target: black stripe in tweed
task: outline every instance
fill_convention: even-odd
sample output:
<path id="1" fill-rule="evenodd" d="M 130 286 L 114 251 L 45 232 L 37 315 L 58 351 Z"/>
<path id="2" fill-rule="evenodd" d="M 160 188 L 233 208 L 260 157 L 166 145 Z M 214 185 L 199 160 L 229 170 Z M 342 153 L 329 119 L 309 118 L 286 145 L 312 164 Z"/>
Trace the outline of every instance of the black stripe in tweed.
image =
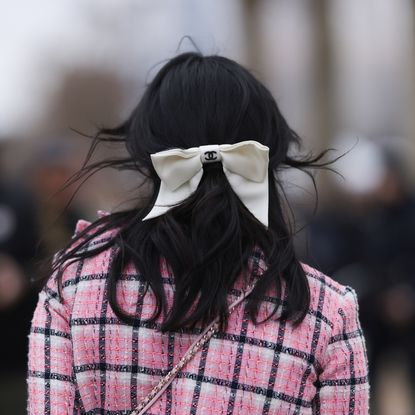
<path id="1" fill-rule="evenodd" d="M 53 329 L 49 329 L 41 327 L 32 327 L 30 331 L 31 333 L 42 334 L 46 336 L 56 336 L 66 338 L 66 339 L 70 339 L 71 337 L 69 333 L 61 332 L 63 331 L 58 331 Z"/>
<path id="2" fill-rule="evenodd" d="M 132 369 L 133 367 L 131 378 L 131 401 L 132 409 L 136 408 L 138 404 L 137 397 L 137 381 L 138 371 L 133 369 L 138 366 L 139 347 L 138 343 L 140 322 L 142 315 L 143 302 L 144 284 L 140 284 L 135 313 L 136 313 L 136 317 L 134 321 L 132 337 Z"/>
<path id="3" fill-rule="evenodd" d="M 172 370 L 174 365 L 174 345 L 175 337 L 173 333 L 169 333 L 168 344 L 168 371 Z M 172 383 L 170 383 L 166 390 L 167 403 L 166 404 L 166 415 L 170 415 L 171 414 L 172 406 Z"/>
<path id="4" fill-rule="evenodd" d="M 352 338 L 359 337 L 361 337 L 363 333 L 361 329 L 359 329 L 352 332 L 347 333 L 346 331 L 337 335 L 331 337 L 328 343 L 329 344 L 335 343 L 335 342 L 339 341 L 343 341 L 348 340 Z"/>
<path id="5" fill-rule="evenodd" d="M 79 411 L 84 410 L 83 402 L 82 401 L 79 390 L 76 382 L 75 375 L 73 372 L 73 379 L 75 390 L 75 400 L 73 410 L 73 412 L 75 415 L 79 413 Z M 76 270 L 76 279 L 79 279 L 83 269 L 85 259 L 80 259 L 78 262 Z M 58 332 L 55 332 L 54 335 L 59 335 Z"/>
<path id="6" fill-rule="evenodd" d="M 105 282 L 103 295 L 101 303 L 101 307 L 99 330 L 99 356 L 100 368 L 99 372 L 100 374 L 100 396 L 101 408 L 105 408 L 106 394 L 106 370 L 101 369 L 106 363 L 106 325 L 104 322 L 107 316 L 106 316 L 108 308 L 108 278 Z M 112 247 L 110 253 L 110 257 L 108 263 L 108 269 L 110 268 L 116 253 L 116 248 Z"/>
<path id="7" fill-rule="evenodd" d="M 144 374 L 154 376 L 161 376 L 167 372 L 161 369 L 155 369 L 137 365 L 136 367 L 129 365 L 123 365 L 107 363 L 103 364 L 99 363 L 89 363 L 91 364 L 86 364 L 74 366 L 74 371 L 76 374 L 91 371 L 98 371 L 96 370 L 127 373 L 131 373 L 132 371 L 136 371 L 140 374 Z"/>
<path id="8" fill-rule="evenodd" d="M 73 411 L 73 415 L 77 415 L 80 413 L 85 412 L 85 410 L 82 405 L 81 403 L 81 399 L 79 390 L 76 386 L 75 391 L 75 397 Z"/>
<path id="9" fill-rule="evenodd" d="M 57 373 L 49 371 L 41 372 L 43 371 L 32 371 L 32 370 L 28 372 L 30 377 L 41 378 L 47 380 L 53 379 L 68 382 L 72 382 L 73 380 L 72 376 L 64 375 Z"/>
<path id="10" fill-rule="evenodd" d="M 310 354 L 315 356 L 318 343 L 320 337 L 321 329 L 321 320 L 317 319 L 316 320 L 313 335 Z M 306 369 L 301 380 L 300 388 L 298 396 L 302 400 L 306 386 L 307 379 L 310 374 L 312 370 L 312 365 L 308 364 Z M 326 290 L 327 284 L 321 284 L 320 288 L 318 304 L 318 311 L 322 311 L 324 304 Z M 295 409 L 294 415 L 299 415 L 301 407 L 298 404 Z"/>
<path id="11" fill-rule="evenodd" d="M 104 280 L 108 278 L 108 273 L 97 273 L 87 274 L 83 275 L 78 278 L 74 278 L 66 280 L 63 286 L 64 287 L 77 284 L 83 282 L 91 281 L 96 280 Z M 126 281 L 135 281 L 143 283 L 146 283 L 146 279 L 140 274 L 136 273 L 131 274 L 129 273 L 127 274 L 120 274 L 119 280 Z M 174 283 L 174 279 L 169 277 L 162 277 L 162 284 L 172 286 Z"/>
<path id="12" fill-rule="evenodd" d="M 197 408 L 199 399 L 203 376 L 204 375 L 206 362 L 207 357 L 209 348 L 210 340 L 209 341 L 203 345 L 201 357 L 198 372 L 198 374 L 192 400 L 190 415 L 195 415 L 196 413 Z"/>
<path id="13" fill-rule="evenodd" d="M 314 397 L 313 400 L 313 415 L 321 415 L 320 408 L 321 410 L 321 405 L 320 394 L 317 393 Z"/>
<path id="14" fill-rule="evenodd" d="M 368 382 L 368 375 L 366 375 L 362 377 L 357 377 L 338 379 L 334 379 L 323 381 L 321 381 L 315 382 L 315 386 L 319 387 L 330 386 L 342 386 L 353 385 L 362 384 Z"/>
<path id="15" fill-rule="evenodd" d="M 354 358 L 354 354 L 353 349 L 348 339 L 345 342 L 348 349 L 350 353 L 350 363 L 349 370 L 351 382 L 350 385 L 350 389 L 349 410 L 349 414 L 352 415 L 354 414 L 355 400 L 355 389 L 356 391 L 355 384 L 355 373 Z M 346 316 L 343 309 L 340 309 L 339 312 L 342 317 L 344 330 L 346 330 Z"/>
<path id="16" fill-rule="evenodd" d="M 278 370 L 279 361 L 281 352 L 277 349 L 274 353 L 273 360 L 271 367 L 271 370 L 268 383 L 268 388 L 267 393 L 264 404 L 262 413 L 265 415 L 268 415 L 270 408 L 272 393 L 274 389 L 276 377 Z M 285 336 L 286 320 L 280 322 L 277 339 L 277 345 L 283 347 L 284 336 Z M 286 291 L 284 300 L 287 300 L 287 291 Z M 281 313 L 284 309 L 283 307 Z"/>
<path id="17" fill-rule="evenodd" d="M 44 338 L 45 346 L 44 344 L 45 362 L 45 368 L 44 377 L 45 381 L 44 385 L 45 389 L 44 410 L 45 415 L 49 415 L 51 412 L 50 392 L 51 366 L 50 367 L 51 359 L 51 338 L 50 334 L 45 334 Z M 46 333 L 50 332 L 52 318 L 51 313 L 49 308 L 50 303 L 48 298 L 45 302 L 45 309 L 47 314 L 45 327 Z"/>

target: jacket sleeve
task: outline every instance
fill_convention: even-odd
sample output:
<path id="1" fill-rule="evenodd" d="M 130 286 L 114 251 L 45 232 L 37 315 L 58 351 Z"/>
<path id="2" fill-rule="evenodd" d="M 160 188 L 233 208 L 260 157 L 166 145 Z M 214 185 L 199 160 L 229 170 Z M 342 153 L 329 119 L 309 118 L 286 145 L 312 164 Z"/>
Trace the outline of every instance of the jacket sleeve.
<path id="1" fill-rule="evenodd" d="M 356 292 L 352 287 L 346 286 L 344 294 L 341 299 L 337 312 L 332 334 L 329 340 L 322 362 L 322 371 L 316 384 L 317 392 L 313 400 L 313 415 L 341 415 L 345 414 L 352 415 L 369 415 L 369 395 L 370 389 L 366 343 L 359 319 L 359 307 Z"/>
<path id="2" fill-rule="evenodd" d="M 59 298 L 56 278 L 54 274 L 39 294 L 38 302 L 32 319 L 29 337 L 29 346 L 27 380 L 27 390 L 28 394 L 27 411 L 28 415 L 38 415 L 43 414 L 55 415 L 73 414 L 75 392 L 72 367 L 73 359 L 71 338 L 69 322 L 70 314 L 69 308 L 70 301 L 63 301 Z M 70 264 L 63 274 L 74 271 L 74 267 Z"/>

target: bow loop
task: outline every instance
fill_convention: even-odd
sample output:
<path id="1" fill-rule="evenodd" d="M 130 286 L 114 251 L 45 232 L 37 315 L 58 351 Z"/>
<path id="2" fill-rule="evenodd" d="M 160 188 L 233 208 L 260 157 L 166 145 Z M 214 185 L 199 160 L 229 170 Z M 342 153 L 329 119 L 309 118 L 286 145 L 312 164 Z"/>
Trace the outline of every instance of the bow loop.
<path id="1" fill-rule="evenodd" d="M 269 148 L 252 139 L 234 144 L 208 145 L 183 149 L 176 148 L 159 152 L 151 155 L 151 159 L 156 172 L 161 180 L 160 190 L 155 204 L 150 212 L 143 220 L 153 218 L 161 215 L 187 198 L 194 192 L 199 184 L 203 174 L 203 163 L 222 161 L 223 170 L 233 190 L 251 213 L 266 226 L 268 226 L 268 176 Z"/>
<path id="2" fill-rule="evenodd" d="M 262 182 L 267 174 L 269 159 L 269 148 L 255 141 L 249 140 L 231 145 L 223 145 L 221 148 L 221 152 L 224 166 L 230 171 L 255 182 Z"/>
<path id="3" fill-rule="evenodd" d="M 167 150 L 157 153 L 151 155 L 153 165 L 160 179 L 165 183 L 169 190 L 173 191 L 191 179 L 202 167 L 199 154 L 199 149 L 196 147 L 184 150 L 178 149 Z"/>

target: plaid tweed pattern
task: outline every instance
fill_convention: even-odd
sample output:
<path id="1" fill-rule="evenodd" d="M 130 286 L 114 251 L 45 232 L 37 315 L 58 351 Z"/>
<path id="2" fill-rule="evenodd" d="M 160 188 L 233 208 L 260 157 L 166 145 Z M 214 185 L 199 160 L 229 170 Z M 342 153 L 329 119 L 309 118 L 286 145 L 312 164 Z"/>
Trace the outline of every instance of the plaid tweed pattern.
<path id="1" fill-rule="evenodd" d="M 360 325 L 357 296 L 352 287 L 342 285 L 308 265 L 302 263 L 310 285 L 311 303 L 307 316 L 300 326 L 294 329 L 289 322 L 268 321 L 255 327 L 248 317 L 244 301 L 231 314 L 227 331 L 216 333 L 197 355 L 184 368 L 147 414 L 218 414 L 251 415 L 255 414 L 304 415 L 308 414 L 357 415 L 369 414 L 368 364 L 365 339 Z M 109 306 L 106 275 L 115 251 L 110 249 L 94 257 L 71 264 L 65 271 L 63 281 L 63 302 L 58 301 L 56 280 L 52 277 L 40 293 L 29 336 L 28 375 L 28 413 L 32 415 L 97 414 L 111 415 L 129 414 L 138 403 L 181 358 L 202 328 L 162 334 L 157 331 L 161 318 L 154 324 L 143 322 L 154 311 L 155 301 L 150 289 L 143 298 L 143 278 L 131 265 L 126 267 L 118 286 L 117 297 L 124 310 L 137 316 L 133 327 L 120 322 Z M 259 321 L 266 317 L 276 303 L 286 304 L 285 288 L 280 298 L 270 292 L 260 307 Z M 248 263 L 252 277 L 259 278 L 266 266 L 261 252 L 257 250 Z M 173 277 L 169 266 L 162 260 L 160 264 L 167 297 L 170 302 L 174 293 Z M 240 278 L 229 295 L 229 302 L 233 301 L 243 288 Z M 113 231 L 109 231 L 89 243 L 93 246 L 108 238 Z M 90 222 L 79 220 L 75 233 L 87 226 Z"/>

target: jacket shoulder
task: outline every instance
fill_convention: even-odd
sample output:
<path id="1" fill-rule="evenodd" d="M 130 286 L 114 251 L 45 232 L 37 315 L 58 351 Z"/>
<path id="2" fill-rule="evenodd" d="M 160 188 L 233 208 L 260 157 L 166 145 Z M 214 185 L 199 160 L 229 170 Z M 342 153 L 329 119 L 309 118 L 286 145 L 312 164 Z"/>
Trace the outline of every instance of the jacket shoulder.
<path id="1" fill-rule="evenodd" d="M 319 270 L 305 263 L 301 263 L 306 275 L 309 284 L 311 301 L 310 308 L 320 313 L 328 318 L 333 324 L 332 328 L 335 329 L 336 322 L 339 318 L 339 314 L 340 310 L 354 308 L 357 309 L 352 311 L 358 313 L 358 304 L 356 290 L 351 286 L 342 284 Z"/>
<path id="2" fill-rule="evenodd" d="M 54 254 L 53 263 L 62 255 L 64 255 L 79 247 L 77 253 L 85 253 L 92 251 L 109 242 L 116 234 L 120 230 L 117 228 L 112 228 L 108 230 L 99 231 L 102 225 L 82 218 L 76 222 L 71 238 L 66 249 L 58 251 Z M 83 272 L 88 272 L 93 273 L 104 272 L 104 267 L 109 261 L 112 251 L 110 247 L 94 254 L 81 260 L 72 256 L 68 259 L 64 261 L 63 266 L 62 280 L 64 287 L 69 284 L 68 279 L 73 286 L 74 275 L 77 282 Z M 99 218 L 110 213 L 103 211 L 98 211 Z"/>
<path id="3" fill-rule="evenodd" d="M 119 229 L 115 228 L 99 232 L 99 230 L 102 226 L 102 224 L 96 224 L 97 220 L 93 221 L 88 220 L 81 218 L 76 223 L 72 233 L 71 240 L 73 240 L 79 236 L 79 238 L 71 247 L 76 246 L 80 244 L 88 238 L 89 240 L 85 247 L 84 246 L 83 251 L 88 251 L 93 249 L 97 247 L 101 244 L 107 241 L 116 234 Z M 97 210 L 97 215 L 98 219 L 111 214 L 109 212 L 101 210 Z"/>
<path id="4" fill-rule="evenodd" d="M 340 283 L 328 275 L 325 274 L 319 270 L 305 263 L 301 263 L 303 269 L 306 275 L 311 289 L 311 286 L 314 287 L 326 289 L 336 293 L 341 296 L 345 295 L 348 286 Z"/>

